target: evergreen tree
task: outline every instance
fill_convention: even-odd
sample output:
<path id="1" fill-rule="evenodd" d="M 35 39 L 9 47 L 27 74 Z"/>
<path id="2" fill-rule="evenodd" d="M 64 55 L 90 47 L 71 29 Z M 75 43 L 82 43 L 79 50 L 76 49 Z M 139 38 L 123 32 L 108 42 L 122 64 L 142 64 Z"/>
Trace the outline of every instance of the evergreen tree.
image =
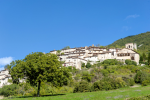
<path id="1" fill-rule="evenodd" d="M 150 65 L 150 53 L 149 51 L 148 58 L 148 65 Z"/>
<path id="2" fill-rule="evenodd" d="M 146 56 L 144 52 L 143 54 L 143 59 L 144 63 L 146 59 Z"/>
<path id="3" fill-rule="evenodd" d="M 143 62 L 143 57 L 144 56 L 140 55 L 140 62 Z"/>
<path id="4" fill-rule="evenodd" d="M 90 68 L 92 66 L 89 61 L 88 63 L 87 61 L 86 68 Z"/>

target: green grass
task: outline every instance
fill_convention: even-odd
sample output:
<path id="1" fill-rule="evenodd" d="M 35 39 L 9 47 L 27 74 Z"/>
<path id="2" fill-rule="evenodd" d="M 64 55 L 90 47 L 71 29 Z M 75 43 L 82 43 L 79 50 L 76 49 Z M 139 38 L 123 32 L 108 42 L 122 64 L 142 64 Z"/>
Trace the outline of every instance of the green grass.
<path id="1" fill-rule="evenodd" d="M 90 92 L 82 93 L 68 93 L 63 95 L 51 96 L 39 97 L 35 97 L 19 98 L 14 98 L 10 100 L 124 100 L 125 98 L 136 97 L 141 96 L 145 96 L 149 94 L 150 94 L 150 86 L 144 86 L 146 87 L 141 87 L 127 88 L 123 88 L 115 90 L 105 91 Z"/>

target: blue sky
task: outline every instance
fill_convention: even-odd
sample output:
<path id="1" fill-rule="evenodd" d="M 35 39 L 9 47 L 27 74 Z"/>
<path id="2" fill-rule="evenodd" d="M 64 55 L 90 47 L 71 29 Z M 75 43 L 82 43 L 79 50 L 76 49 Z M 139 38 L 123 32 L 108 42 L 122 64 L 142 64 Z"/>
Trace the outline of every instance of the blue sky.
<path id="1" fill-rule="evenodd" d="M 3 69 L 4 65 L 9 63 L 13 60 L 22 59 L 27 55 L 32 52 L 45 52 L 47 53 L 52 50 L 57 49 L 55 50 L 61 49 L 66 46 L 74 47 L 89 46 L 93 44 L 99 44 L 105 46 L 112 43 L 117 40 L 126 36 L 139 34 L 145 32 L 150 31 L 150 0 L 0 0 L 0 69 Z"/>

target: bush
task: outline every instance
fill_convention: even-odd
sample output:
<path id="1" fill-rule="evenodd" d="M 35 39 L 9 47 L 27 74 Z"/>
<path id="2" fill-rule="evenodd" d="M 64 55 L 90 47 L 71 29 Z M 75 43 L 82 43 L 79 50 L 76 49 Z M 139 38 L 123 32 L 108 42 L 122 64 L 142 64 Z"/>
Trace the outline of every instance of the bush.
<path id="1" fill-rule="evenodd" d="M 88 71 L 84 71 L 82 77 L 82 79 L 87 81 L 90 82 L 91 82 L 91 76 Z"/>
<path id="2" fill-rule="evenodd" d="M 95 81 L 92 87 L 94 91 L 105 90 L 110 90 L 119 88 L 124 87 L 125 87 L 125 82 L 121 79 L 123 78 L 117 77 L 119 78 L 114 78 L 106 77 L 101 80 L 96 82 Z"/>
<path id="3" fill-rule="evenodd" d="M 116 88 L 120 88 L 125 87 L 126 84 L 125 83 L 122 79 L 123 78 L 119 77 L 115 79 L 115 84 Z"/>
<path id="4" fill-rule="evenodd" d="M 145 80 L 142 82 L 142 86 L 147 86 L 150 82 L 147 80 Z"/>
<path id="5" fill-rule="evenodd" d="M 11 95 L 17 95 L 17 89 L 20 87 L 16 84 L 13 84 L 4 86 L 0 89 L 0 94 L 5 96 L 6 97 L 7 97 Z"/>
<path id="6" fill-rule="evenodd" d="M 85 62 L 84 64 L 83 62 L 81 67 L 84 68 L 86 67 Z"/>
<path id="7" fill-rule="evenodd" d="M 142 85 L 142 82 L 146 80 L 150 80 L 150 74 L 144 71 L 138 71 L 136 75 L 135 76 L 135 82 L 137 83 L 141 83 Z"/>
<path id="8" fill-rule="evenodd" d="M 81 74 L 77 74 L 74 78 L 75 80 L 79 80 L 81 76 L 79 75 Z"/>
<path id="9" fill-rule="evenodd" d="M 94 82 L 92 87 L 93 89 L 91 90 L 97 91 L 102 90 L 102 84 L 101 86 L 99 80 L 98 82 Z"/>
<path id="10" fill-rule="evenodd" d="M 92 66 L 89 61 L 88 63 L 87 61 L 86 68 L 90 68 Z"/>
<path id="11" fill-rule="evenodd" d="M 115 59 L 106 59 L 108 60 L 104 60 L 101 64 L 106 65 L 123 65 L 123 62 L 118 61 Z"/>
<path id="12" fill-rule="evenodd" d="M 19 87 L 17 90 L 18 96 L 36 96 L 37 92 L 35 91 L 37 91 L 36 87 L 31 86 L 29 83 L 21 83 L 20 82 Z"/>
<path id="13" fill-rule="evenodd" d="M 89 92 L 90 90 L 89 83 L 86 81 L 81 80 L 83 81 L 79 82 L 80 83 L 76 85 L 73 92 L 75 93 L 78 92 Z"/>
<path id="14" fill-rule="evenodd" d="M 103 75 L 104 76 L 108 76 L 109 72 L 107 70 L 103 69 L 101 71 Z"/>
<path id="15" fill-rule="evenodd" d="M 135 82 L 133 78 L 123 77 L 121 78 L 125 81 L 123 82 L 126 82 L 126 85 L 128 86 L 132 86 L 136 83 Z"/>
<path id="16" fill-rule="evenodd" d="M 131 83 L 128 85 L 132 86 L 136 83 L 135 82 L 133 78 L 131 78 L 129 83 Z"/>
<path id="17" fill-rule="evenodd" d="M 133 65 L 137 66 L 137 63 L 134 61 L 129 60 L 131 59 L 126 59 L 125 62 L 127 65 Z"/>
<path id="18" fill-rule="evenodd" d="M 64 86 L 60 88 L 58 92 L 59 93 L 72 93 L 73 91 L 73 87 Z"/>
<path id="19" fill-rule="evenodd" d="M 136 74 L 134 79 L 136 83 L 141 83 L 141 78 L 142 72 L 140 71 L 139 70 Z"/>

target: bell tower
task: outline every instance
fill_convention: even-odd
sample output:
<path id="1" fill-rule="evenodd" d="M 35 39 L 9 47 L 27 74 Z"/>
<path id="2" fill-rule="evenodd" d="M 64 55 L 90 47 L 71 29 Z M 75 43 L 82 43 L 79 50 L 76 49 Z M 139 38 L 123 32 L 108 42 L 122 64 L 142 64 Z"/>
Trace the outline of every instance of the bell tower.
<path id="1" fill-rule="evenodd" d="M 129 43 L 125 44 L 125 46 L 126 48 L 134 50 L 135 48 L 137 51 L 137 44 L 135 43 Z"/>

